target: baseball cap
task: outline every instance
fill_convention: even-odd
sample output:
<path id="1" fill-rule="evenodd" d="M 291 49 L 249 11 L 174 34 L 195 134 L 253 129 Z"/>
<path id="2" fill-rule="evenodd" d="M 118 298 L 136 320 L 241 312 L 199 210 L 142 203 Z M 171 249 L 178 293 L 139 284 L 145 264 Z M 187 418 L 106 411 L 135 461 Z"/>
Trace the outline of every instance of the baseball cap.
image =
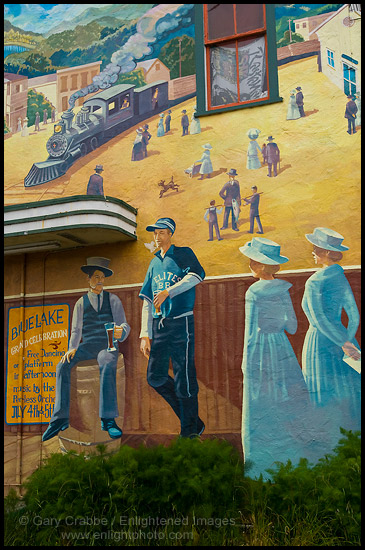
<path id="1" fill-rule="evenodd" d="M 172 233 L 172 235 L 175 231 L 176 225 L 175 221 L 172 218 L 166 217 L 162 218 L 159 218 L 154 225 L 150 225 L 146 227 L 146 230 L 151 232 L 155 230 L 156 229 L 169 229 Z"/>

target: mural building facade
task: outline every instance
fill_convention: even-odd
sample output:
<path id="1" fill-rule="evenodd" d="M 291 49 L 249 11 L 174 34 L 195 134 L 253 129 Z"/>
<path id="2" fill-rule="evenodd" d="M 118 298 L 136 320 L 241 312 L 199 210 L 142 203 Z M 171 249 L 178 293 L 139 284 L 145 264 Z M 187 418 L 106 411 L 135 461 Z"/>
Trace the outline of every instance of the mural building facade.
<path id="1" fill-rule="evenodd" d="M 93 452 L 101 442 L 112 452 L 122 445 L 165 445 L 177 437 L 221 438 L 230 441 L 241 453 L 252 477 L 270 478 L 268 470 L 276 461 L 298 463 L 301 456 L 314 463 L 335 447 L 341 430 L 360 430 L 361 341 L 360 292 L 361 5 L 346 4 L 96 4 L 59 4 L 55 5 L 5 4 L 4 48 L 5 256 L 4 338 L 5 422 L 5 493 L 20 486 L 50 452 Z"/>

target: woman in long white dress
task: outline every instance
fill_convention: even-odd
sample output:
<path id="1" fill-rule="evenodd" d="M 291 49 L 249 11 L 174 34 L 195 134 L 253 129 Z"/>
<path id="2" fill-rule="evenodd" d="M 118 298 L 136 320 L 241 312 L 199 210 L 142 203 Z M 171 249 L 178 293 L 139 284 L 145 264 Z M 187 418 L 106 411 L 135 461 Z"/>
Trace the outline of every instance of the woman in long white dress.
<path id="1" fill-rule="evenodd" d="M 296 90 L 292 90 L 290 93 L 289 102 L 287 113 L 287 120 L 292 120 L 297 119 L 301 117 L 296 101 Z"/>
<path id="2" fill-rule="evenodd" d="M 194 111 L 191 117 L 190 131 L 190 135 L 194 134 L 198 134 L 201 133 L 201 128 L 199 118 L 196 117 L 196 108 L 195 106 Z"/>
<path id="3" fill-rule="evenodd" d="M 210 151 L 213 147 L 208 143 L 204 145 L 203 144 L 204 151 L 202 157 L 197 161 L 195 162 L 202 162 L 199 173 L 201 174 L 199 178 L 197 179 L 201 180 L 204 179 L 204 175 L 207 175 L 208 178 L 210 178 L 213 171 L 213 168 L 212 163 L 210 157 Z"/>
<path id="4" fill-rule="evenodd" d="M 22 129 L 21 131 L 21 135 L 24 137 L 29 135 L 28 124 L 28 119 L 26 116 L 23 121 Z"/>
<path id="5" fill-rule="evenodd" d="M 250 138 L 250 142 L 248 146 L 247 153 L 247 163 L 246 165 L 247 169 L 257 169 L 261 168 L 261 163 L 258 156 L 258 152 L 262 153 L 262 151 L 256 140 L 261 132 L 261 131 L 255 128 L 250 128 L 246 135 Z"/>

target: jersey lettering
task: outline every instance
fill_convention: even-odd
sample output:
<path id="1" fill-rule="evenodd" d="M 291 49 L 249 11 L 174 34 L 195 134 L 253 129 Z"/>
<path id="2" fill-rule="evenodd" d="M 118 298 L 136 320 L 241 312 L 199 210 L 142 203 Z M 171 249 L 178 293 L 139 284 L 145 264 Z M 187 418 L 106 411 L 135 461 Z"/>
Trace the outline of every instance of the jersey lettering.
<path id="1" fill-rule="evenodd" d="M 163 285 L 164 282 L 169 282 L 168 286 L 177 282 L 181 280 L 181 277 L 171 272 L 163 272 L 163 274 L 157 274 L 157 275 L 153 277 L 154 282 L 158 285 L 158 288 L 164 288 Z"/>

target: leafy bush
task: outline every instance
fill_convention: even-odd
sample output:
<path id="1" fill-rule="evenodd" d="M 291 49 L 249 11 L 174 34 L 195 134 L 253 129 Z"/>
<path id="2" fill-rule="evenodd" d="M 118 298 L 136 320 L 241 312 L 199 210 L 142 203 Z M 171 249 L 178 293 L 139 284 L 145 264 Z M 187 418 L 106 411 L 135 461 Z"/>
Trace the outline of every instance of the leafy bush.
<path id="1" fill-rule="evenodd" d="M 28 92 L 27 111 L 28 123 L 28 127 L 29 127 L 35 124 L 36 113 L 38 110 L 40 117 L 40 122 L 43 122 L 43 113 L 44 109 L 47 109 L 47 118 L 51 118 L 51 113 L 53 106 L 51 102 L 46 99 L 43 93 L 37 92 L 33 89 L 29 89 Z"/>
<path id="2" fill-rule="evenodd" d="M 360 433 L 342 432 L 344 436 L 332 455 L 327 455 L 311 468 L 305 459 L 294 469 L 290 463 L 280 464 L 271 472 L 273 481 L 253 480 L 244 476 L 244 466 L 237 451 L 225 441 L 178 439 L 167 447 L 160 446 L 135 449 L 123 445 L 115 455 L 108 455 L 101 445 L 97 454 L 89 457 L 71 452 L 65 455 L 54 454 L 30 476 L 25 485 L 25 495 L 22 499 L 11 492 L 5 500 L 5 545 L 16 546 L 89 545 L 102 546 L 171 546 L 170 534 L 175 535 L 174 546 L 200 546 L 337 546 L 360 545 Z M 169 519 L 172 523 L 153 523 L 160 518 Z M 142 541 L 148 534 L 156 536 Z M 142 533 L 135 539 L 136 532 Z"/>
<path id="3" fill-rule="evenodd" d="M 256 483 L 251 486 L 252 492 L 250 496 L 251 508 L 252 513 L 265 513 L 267 521 L 275 519 L 277 531 L 284 535 L 282 544 L 287 545 L 284 539 L 288 532 L 288 524 L 294 531 L 301 528 L 300 519 L 307 531 L 303 536 L 314 536 L 319 535 L 323 545 L 323 532 L 313 533 L 319 525 L 323 527 L 328 540 L 336 540 L 336 544 L 341 545 L 360 543 L 361 510 L 360 506 L 361 468 L 361 441 L 360 432 L 347 432 L 341 429 L 343 435 L 333 453 L 321 458 L 317 464 L 311 467 L 306 459 L 302 459 L 299 465 L 295 469 L 288 460 L 288 464 L 278 464 L 277 468 L 269 471 L 272 476 L 273 483 Z M 314 538 L 311 543 L 317 544 Z"/>

